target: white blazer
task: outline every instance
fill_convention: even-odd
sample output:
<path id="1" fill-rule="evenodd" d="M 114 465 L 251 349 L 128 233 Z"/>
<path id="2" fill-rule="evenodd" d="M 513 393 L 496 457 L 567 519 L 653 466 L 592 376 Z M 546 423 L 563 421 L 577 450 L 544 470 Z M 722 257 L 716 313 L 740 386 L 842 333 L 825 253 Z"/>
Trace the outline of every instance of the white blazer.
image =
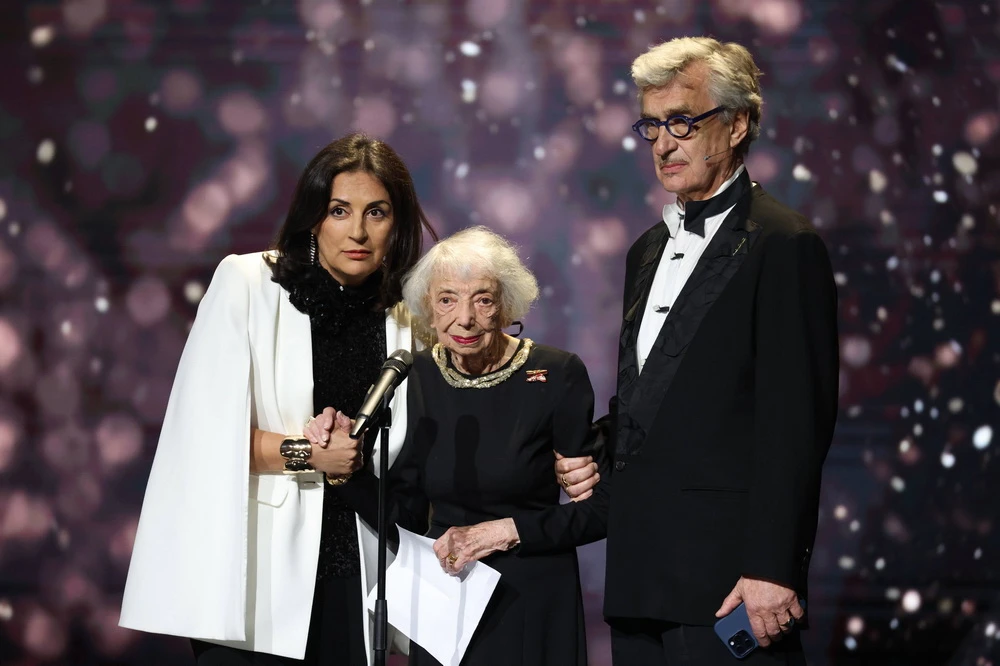
<path id="1" fill-rule="evenodd" d="M 261 253 L 228 256 L 221 262 L 200 305 L 177 370 L 144 499 L 123 598 L 120 625 L 127 628 L 200 639 L 243 649 L 301 659 L 305 652 L 318 563 L 324 491 L 322 474 L 249 474 L 250 428 L 292 435 L 299 434 L 314 410 L 310 319 L 291 304 L 286 291 L 271 280 L 271 272 Z M 364 598 L 376 583 L 377 533 L 359 519 L 357 523 Z M 408 313 L 401 305 L 386 312 L 386 354 L 413 346 Z M 406 427 L 406 382 L 395 391 L 389 456 L 391 465 L 402 445 Z M 368 658 L 372 661 L 370 617 L 365 629 Z"/>

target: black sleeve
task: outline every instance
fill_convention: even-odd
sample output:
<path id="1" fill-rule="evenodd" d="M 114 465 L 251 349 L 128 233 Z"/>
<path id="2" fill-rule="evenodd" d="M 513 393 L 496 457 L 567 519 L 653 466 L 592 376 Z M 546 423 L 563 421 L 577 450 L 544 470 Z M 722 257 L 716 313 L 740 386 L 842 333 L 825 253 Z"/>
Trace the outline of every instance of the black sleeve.
<path id="1" fill-rule="evenodd" d="M 585 366 L 577 356 L 569 355 L 565 369 L 566 383 L 554 412 L 552 421 L 554 450 L 565 456 L 574 457 L 593 455 L 598 463 L 601 479 L 588 500 L 556 505 L 543 509 L 518 512 L 512 516 L 520 539 L 519 554 L 529 554 L 575 547 L 605 538 L 607 531 L 607 516 L 610 497 L 610 476 L 606 447 L 601 445 L 601 429 L 592 425 L 594 397 L 592 387 Z"/>
<path id="2" fill-rule="evenodd" d="M 752 481 L 748 498 L 747 514 L 754 517 L 745 539 L 742 571 L 745 576 L 770 580 L 795 589 L 801 577 L 804 552 L 816 519 L 822 465 L 829 447 L 837 411 L 839 368 L 836 288 L 827 251 L 820 237 L 809 231 L 771 240 L 772 246 L 765 249 L 756 305 L 755 343 L 756 347 L 755 422 Z"/>

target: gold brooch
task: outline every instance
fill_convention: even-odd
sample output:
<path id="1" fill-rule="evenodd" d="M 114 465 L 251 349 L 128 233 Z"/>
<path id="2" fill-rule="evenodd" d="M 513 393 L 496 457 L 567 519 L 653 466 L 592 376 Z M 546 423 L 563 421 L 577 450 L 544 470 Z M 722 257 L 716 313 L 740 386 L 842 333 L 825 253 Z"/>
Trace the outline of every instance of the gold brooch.
<path id="1" fill-rule="evenodd" d="M 535 370 L 527 370 L 526 372 L 527 376 L 526 381 L 529 382 L 540 382 L 544 383 L 547 382 L 547 377 L 548 369 L 537 369 Z"/>

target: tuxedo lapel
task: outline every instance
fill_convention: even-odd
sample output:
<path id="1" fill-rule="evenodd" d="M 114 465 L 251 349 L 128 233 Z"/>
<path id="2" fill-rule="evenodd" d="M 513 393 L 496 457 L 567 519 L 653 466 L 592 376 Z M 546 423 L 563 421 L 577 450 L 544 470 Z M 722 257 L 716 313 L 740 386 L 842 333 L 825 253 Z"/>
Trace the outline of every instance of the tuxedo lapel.
<path id="1" fill-rule="evenodd" d="M 748 188 L 724 221 L 709 243 L 666 318 L 655 341 L 641 373 L 635 381 L 630 399 L 631 417 L 641 432 L 647 432 L 668 391 L 685 352 L 693 339 L 704 317 L 741 266 L 760 233 L 760 227 L 748 219 L 753 192 Z"/>
<path id="2" fill-rule="evenodd" d="M 639 374 L 638 362 L 635 351 L 638 332 L 646 306 L 656 269 L 669 236 L 669 231 L 665 223 L 660 223 L 650 230 L 646 246 L 640 258 L 635 279 L 625 301 L 631 304 L 625 312 L 620 338 L 618 395 L 620 400 L 623 394 L 627 395 Z"/>

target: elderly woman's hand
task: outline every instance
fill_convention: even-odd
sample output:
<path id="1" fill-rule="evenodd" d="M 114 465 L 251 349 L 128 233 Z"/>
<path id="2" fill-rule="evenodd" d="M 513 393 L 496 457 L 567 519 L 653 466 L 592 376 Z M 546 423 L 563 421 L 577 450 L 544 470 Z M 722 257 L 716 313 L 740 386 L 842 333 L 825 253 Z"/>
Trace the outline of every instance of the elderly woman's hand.
<path id="1" fill-rule="evenodd" d="M 519 543 L 519 537 L 513 519 L 506 518 L 498 520 L 489 521 L 466 527 L 451 527 L 432 545 L 444 571 L 455 576 L 468 564 L 481 559 L 495 552 L 508 550 Z"/>
<path id="2" fill-rule="evenodd" d="M 322 413 L 311 419 L 304 429 L 304 434 L 314 446 L 312 454 L 309 460 L 314 469 L 321 471 L 332 477 L 340 477 L 353 473 L 363 465 L 363 456 L 361 451 L 362 439 L 350 439 L 349 433 L 352 426 L 352 420 L 341 412 L 337 412 L 328 407 Z"/>

